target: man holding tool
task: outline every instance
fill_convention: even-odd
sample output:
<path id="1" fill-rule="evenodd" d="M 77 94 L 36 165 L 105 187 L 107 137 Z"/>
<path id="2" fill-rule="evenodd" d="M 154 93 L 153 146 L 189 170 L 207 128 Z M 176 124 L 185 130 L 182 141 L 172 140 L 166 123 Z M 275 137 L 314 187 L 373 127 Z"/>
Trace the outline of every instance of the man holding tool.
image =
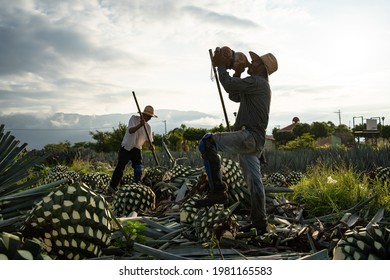
<path id="1" fill-rule="evenodd" d="M 267 222 L 265 203 L 265 195 L 260 166 L 260 159 L 265 143 L 265 134 L 269 119 L 271 91 L 268 81 L 268 76 L 277 70 L 278 66 L 276 58 L 270 53 L 260 56 L 253 52 L 249 52 L 252 62 L 244 61 L 244 65 L 248 67 L 247 73 L 251 76 L 240 78 L 242 69 L 237 70 L 232 67 L 233 63 L 234 51 L 227 47 L 222 48 L 216 48 L 212 59 L 213 67 L 217 67 L 220 81 L 225 90 L 229 95 L 229 99 L 235 102 L 240 103 L 234 126 L 234 131 L 221 133 L 207 134 L 202 138 L 199 144 L 199 149 L 202 155 L 210 187 L 210 191 L 205 198 L 196 202 L 196 207 L 204 207 L 216 204 L 228 204 L 227 186 L 222 180 L 220 157 L 218 151 L 239 155 L 239 161 L 247 185 L 251 195 L 251 209 L 250 214 L 252 226 L 257 229 L 259 234 L 266 232 Z M 232 68 L 237 71 L 232 78 L 226 70 Z"/>
<path id="2" fill-rule="evenodd" d="M 134 172 L 134 180 L 136 183 L 140 182 L 142 175 L 142 155 L 141 151 L 144 143 L 147 142 L 149 147 L 153 152 L 154 148 L 152 144 L 153 140 L 151 126 L 147 122 L 153 117 L 157 117 L 154 113 L 154 108 L 149 105 L 145 107 L 143 112 L 138 115 L 134 115 L 129 119 L 128 126 L 124 135 L 118 155 L 118 161 L 110 182 L 110 188 L 115 191 L 116 191 L 121 179 L 123 175 L 123 172 L 127 164 L 131 161 Z"/>

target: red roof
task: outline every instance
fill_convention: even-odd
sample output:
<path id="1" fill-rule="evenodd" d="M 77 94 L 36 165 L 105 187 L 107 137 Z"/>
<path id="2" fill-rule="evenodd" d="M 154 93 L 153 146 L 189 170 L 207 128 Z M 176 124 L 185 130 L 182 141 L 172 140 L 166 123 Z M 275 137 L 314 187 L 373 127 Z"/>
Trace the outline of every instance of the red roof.
<path id="1" fill-rule="evenodd" d="M 293 123 L 279 130 L 281 132 L 292 132 L 293 128 L 295 127 L 297 123 Z"/>
<path id="2" fill-rule="evenodd" d="M 293 129 L 299 121 L 300 121 L 298 117 L 295 117 L 292 119 L 293 123 L 279 130 L 279 131 L 284 132 L 292 132 Z"/>

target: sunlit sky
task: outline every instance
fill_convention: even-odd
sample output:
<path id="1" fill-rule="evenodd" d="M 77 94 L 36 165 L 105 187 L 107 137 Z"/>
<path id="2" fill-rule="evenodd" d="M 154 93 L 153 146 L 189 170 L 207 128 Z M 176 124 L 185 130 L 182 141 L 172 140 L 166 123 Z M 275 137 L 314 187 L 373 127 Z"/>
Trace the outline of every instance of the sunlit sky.
<path id="1" fill-rule="evenodd" d="M 290 124 L 294 116 L 298 116 L 302 122 L 329 121 L 339 124 L 339 115 L 343 124 L 350 125 L 356 116 L 385 118 L 385 124 L 390 123 L 390 1 L 329 0 L 325 1 L 295 0 L 244 0 L 240 1 L 212 0 L 174 0 L 56 1 L 0 0 L 0 114 L 29 113 L 48 115 L 58 112 L 94 115 L 136 112 L 136 107 L 130 92 L 135 91 L 141 107 L 150 104 L 159 109 L 193 110 L 212 114 L 216 118 L 199 121 L 221 123 L 224 117 L 216 83 L 211 80 L 211 69 L 208 49 L 226 45 L 249 56 L 248 51 L 254 51 L 260 55 L 270 52 L 277 57 L 280 69 L 269 77 L 273 93 L 268 133 L 276 126 L 284 127 Z M 238 104 L 231 102 L 223 91 L 228 116 L 234 122 L 233 112 L 237 111 Z"/>

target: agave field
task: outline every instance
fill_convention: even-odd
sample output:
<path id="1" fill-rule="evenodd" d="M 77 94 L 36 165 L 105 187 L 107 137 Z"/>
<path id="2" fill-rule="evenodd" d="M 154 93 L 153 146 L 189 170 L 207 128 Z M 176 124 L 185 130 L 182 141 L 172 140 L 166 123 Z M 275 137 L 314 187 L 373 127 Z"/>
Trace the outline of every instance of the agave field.
<path id="1" fill-rule="evenodd" d="M 200 153 L 171 153 L 166 147 L 157 154 L 160 163 L 157 167 L 150 154 L 144 153 L 144 171 L 142 183 L 134 184 L 131 169 L 127 169 L 117 192 L 113 192 L 108 186 L 115 164 L 115 155 L 99 155 L 84 151 L 65 151 L 61 153 L 26 151 L 27 144 L 20 144 L 1 124 L 0 129 L 0 259 L 58 260 L 101 259 L 260 259 L 390 259 L 390 253 L 390 187 L 390 148 L 374 148 L 367 146 L 349 148 L 283 151 L 266 151 L 266 163 L 262 166 L 263 182 L 265 187 L 268 219 L 267 233 L 258 234 L 255 228 L 249 228 L 250 196 L 240 168 L 234 156 L 222 155 L 222 168 L 223 180 L 228 184 L 229 206 L 217 205 L 198 209 L 194 208 L 194 201 L 206 195 L 208 190 L 207 177 L 202 168 Z"/>

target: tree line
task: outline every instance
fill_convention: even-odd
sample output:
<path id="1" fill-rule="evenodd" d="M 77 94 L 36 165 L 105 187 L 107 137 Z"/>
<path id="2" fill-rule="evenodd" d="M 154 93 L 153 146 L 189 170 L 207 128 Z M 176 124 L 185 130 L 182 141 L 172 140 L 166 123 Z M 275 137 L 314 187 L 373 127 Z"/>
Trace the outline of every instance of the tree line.
<path id="1" fill-rule="evenodd" d="M 356 126 L 353 130 L 342 124 L 337 126 L 333 123 L 329 122 L 297 123 L 291 132 L 282 131 L 276 127 L 272 131 L 272 135 L 277 147 L 290 149 L 299 148 L 316 148 L 316 140 L 325 137 L 332 135 L 339 137 L 343 145 L 348 146 L 354 144 L 354 138 L 353 134 L 354 130 L 365 130 L 365 125 Z M 187 127 L 183 123 L 181 126 L 173 129 L 164 135 L 158 134 L 153 134 L 154 141 L 154 145 L 157 151 L 162 148 L 163 141 L 171 151 L 187 151 L 196 150 L 198 142 L 206 133 L 221 132 L 227 131 L 227 128 L 221 124 L 210 129 L 202 128 Z M 67 142 L 56 144 L 47 144 L 44 149 L 86 148 L 97 151 L 106 153 L 118 151 L 128 125 L 120 123 L 117 127 L 112 129 L 112 131 L 99 131 L 89 132 L 94 142 L 80 142 L 73 145 Z M 381 133 L 377 136 L 389 140 L 390 138 L 390 125 L 385 126 L 378 124 L 378 129 Z"/>

